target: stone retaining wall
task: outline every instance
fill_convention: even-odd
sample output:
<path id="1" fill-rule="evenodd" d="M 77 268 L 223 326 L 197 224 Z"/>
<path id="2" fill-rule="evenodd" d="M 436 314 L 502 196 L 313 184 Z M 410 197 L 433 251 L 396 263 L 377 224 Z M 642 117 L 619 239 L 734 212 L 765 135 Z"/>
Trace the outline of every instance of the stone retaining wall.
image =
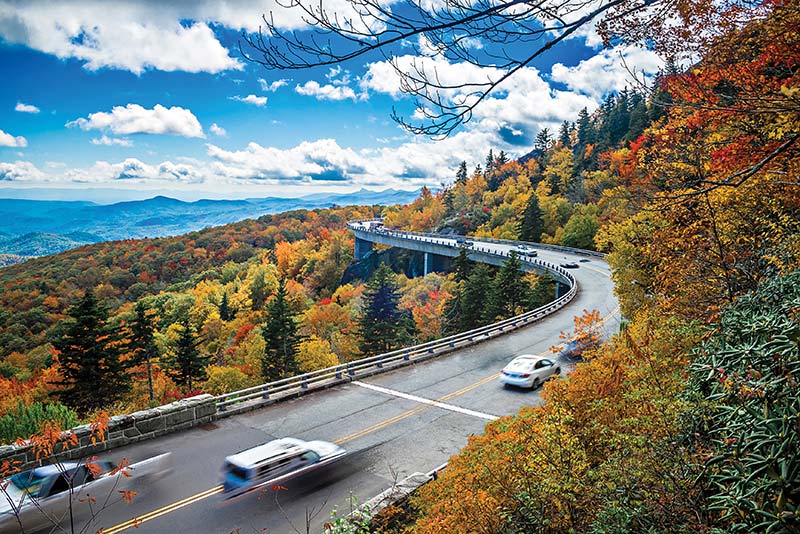
<path id="1" fill-rule="evenodd" d="M 107 434 L 104 441 L 95 444 L 91 443 L 91 429 L 89 425 L 81 425 L 70 430 L 78 439 L 78 445 L 59 455 L 59 460 L 85 458 L 103 451 L 120 447 L 144 440 L 208 423 L 214 420 L 216 414 L 215 397 L 206 393 L 158 407 L 129 414 L 112 417 L 109 423 Z M 26 470 L 45 464 L 52 463 L 52 458 L 37 459 L 30 445 L 9 445 L 0 447 L 0 464 L 6 460 L 11 460 L 20 470 Z"/>

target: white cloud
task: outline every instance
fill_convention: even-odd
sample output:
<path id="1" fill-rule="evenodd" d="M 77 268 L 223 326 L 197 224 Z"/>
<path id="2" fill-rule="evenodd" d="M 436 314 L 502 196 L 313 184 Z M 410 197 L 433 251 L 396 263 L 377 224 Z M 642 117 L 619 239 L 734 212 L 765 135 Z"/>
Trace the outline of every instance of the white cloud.
<path id="1" fill-rule="evenodd" d="M 565 120 L 574 120 L 580 110 L 585 107 L 593 110 L 599 102 L 589 96 L 563 91 L 553 90 L 536 68 L 523 68 L 486 97 L 473 111 L 471 122 L 466 125 L 466 135 L 473 135 L 479 131 L 488 132 L 497 136 L 496 148 L 512 149 L 516 145 L 520 151 L 532 145 L 535 134 L 544 127 L 554 130 Z M 397 70 L 404 72 L 423 72 L 431 77 L 435 77 L 444 88 L 437 91 L 445 103 L 468 103 L 475 98 L 464 84 L 473 84 L 473 89 L 498 78 L 503 74 L 501 70 L 489 67 L 483 68 L 466 63 L 452 63 L 443 56 L 415 56 L 407 55 L 394 58 L 393 62 L 385 61 L 370 63 L 360 81 L 361 90 L 387 94 L 396 99 L 401 98 L 400 81 Z M 411 118 L 418 121 L 425 121 L 427 111 L 423 108 L 416 108 Z"/>
<path id="2" fill-rule="evenodd" d="M 323 139 L 316 141 L 302 143 L 293 148 L 286 150 L 270 147 L 264 147 L 251 141 L 244 150 L 234 151 L 227 151 L 214 145 L 208 144 L 208 153 L 215 161 L 212 165 L 213 171 L 221 176 L 228 178 L 248 180 L 266 180 L 276 182 L 283 180 L 311 180 L 316 179 L 332 181 L 346 180 L 349 174 L 358 174 L 364 172 L 364 160 L 352 149 L 339 147 L 335 140 Z"/>
<path id="3" fill-rule="evenodd" d="M 231 69 L 242 69 L 244 64 L 231 56 L 215 35 L 201 11 L 190 5 L 173 5 L 140 1 L 104 1 L 100 10 L 96 3 L 66 0 L 57 3 L 41 1 L 13 2 L 0 5 L 0 33 L 7 41 L 18 43 L 63 59 L 74 58 L 83 62 L 84 68 L 94 71 L 103 68 L 123 69 L 139 74 L 148 69 L 168 71 L 205 72 L 215 73 Z M 194 20 L 190 25 L 181 22 L 187 20 Z"/>
<path id="4" fill-rule="evenodd" d="M 103 130 L 119 135 L 126 135 L 139 133 L 180 135 L 186 137 L 205 137 L 201 125 L 195 116 L 190 110 L 175 106 L 167 108 L 159 104 L 155 105 L 153 109 L 147 109 L 137 104 L 129 104 L 125 106 L 115 106 L 111 112 L 98 112 L 90 114 L 88 118 L 79 118 L 66 124 L 69 127 L 76 126 L 84 130 Z"/>
<path id="5" fill-rule="evenodd" d="M 25 137 L 19 136 L 14 136 L 1 130 L 0 131 L 0 147 L 19 147 L 23 148 L 27 146 L 27 141 Z"/>
<path id="6" fill-rule="evenodd" d="M 571 90 L 598 99 L 611 92 L 621 90 L 641 82 L 644 75 L 646 84 L 664 65 L 663 60 L 659 58 L 655 52 L 632 46 L 624 46 L 602 51 L 590 58 L 582 61 L 576 66 L 568 67 L 560 63 L 554 64 L 551 69 L 551 78 L 555 81 L 563 83 Z M 639 82 L 633 79 L 634 74 L 639 78 Z"/>
<path id="7" fill-rule="evenodd" d="M 225 137 L 227 134 L 226 130 L 215 123 L 211 123 L 213 124 L 209 127 L 209 129 L 214 135 L 222 137 Z"/>
<path id="8" fill-rule="evenodd" d="M 219 41 L 212 28 L 220 26 L 237 31 L 257 32 L 263 23 L 262 15 L 274 13 L 274 22 L 279 29 L 294 30 L 308 27 L 301 10 L 277 9 L 276 0 L 204 0 L 161 2 L 146 0 L 105 0 L 101 3 L 78 0 L 26 0 L 0 3 L 0 36 L 7 42 L 18 43 L 63 59 L 72 58 L 79 60 L 88 71 L 109 68 L 126 70 L 139 74 L 148 69 L 216 73 L 230 69 L 243 70 L 244 64 Z M 341 20 L 353 21 L 356 31 L 363 30 L 366 24 L 377 27 L 375 20 L 361 19 L 356 6 L 345 0 L 330 0 L 325 7 L 338 14 Z"/>
<path id="9" fill-rule="evenodd" d="M 281 87 L 288 85 L 289 79 L 279 79 L 271 82 L 271 83 L 262 78 L 259 78 L 258 81 L 261 87 L 261 90 L 267 92 L 265 91 L 273 92 L 277 91 Z"/>
<path id="10" fill-rule="evenodd" d="M 244 97 L 237 95 L 228 98 L 229 99 L 250 104 L 260 107 L 266 106 L 267 101 L 267 97 L 260 97 L 253 94 L 250 94 Z"/>
<path id="11" fill-rule="evenodd" d="M 15 111 L 19 112 L 35 114 L 40 112 L 40 109 L 34 105 L 22 103 L 18 101 L 15 107 Z"/>
<path id="12" fill-rule="evenodd" d="M 68 169 L 63 175 L 72 183 L 100 183 L 121 182 L 145 184 L 153 182 L 198 183 L 203 181 L 203 171 L 192 165 L 165 161 L 157 165 L 152 165 L 135 158 L 127 158 L 121 162 L 113 163 L 106 161 L 96 161 L 93 166 L 86 169 Z"/>
<path id="13" fill-rule="evenodd" d="M 192 165 L 165 161 L 158 166 L 158 175 L 159 179 L 173 181 L 183 183 L 202 183 L 204 180 L 204 173 L 199 169 Z"/>
<path id="14" fill-rule="evenodd" d="M 342 85 L 335 85 L 331 84 L 321 85 L 317 82 L 312 80 L 307 82 L 303 85 L 297 85 L 294 90 L 299 94 L 307 96 L 313 96 L 319 100 L 326 100 L 339 101 L 348 99 L 357 100 L 354 90 L 350 87 Z"/>
<path id="15" fill-rule="evenodd" d="M 95 138 L 91 139 L 91 143 L 95 145 L 114 146 L 114 145 L 118 146 L 129 147 L 133 146 L 133 142 L 129 139 L 125 138 L 115 138 L 109 137 L 104 134 L 99 138 Z"/>
<path id="16" fill-rule="evenodd" d="M 16 161 L 12 163 L 0 162 L 0 181 L 30 182 L 37 181 L 42 181 L 47 177 L 36 166 L 29 162 L 25 161 Z"/>

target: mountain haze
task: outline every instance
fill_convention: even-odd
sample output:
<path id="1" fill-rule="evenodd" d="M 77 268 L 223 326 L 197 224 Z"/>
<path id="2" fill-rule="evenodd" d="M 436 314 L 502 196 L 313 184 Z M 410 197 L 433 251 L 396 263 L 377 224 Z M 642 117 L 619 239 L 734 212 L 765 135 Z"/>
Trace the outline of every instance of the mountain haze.
<path id="1" fill-rule="evenodd" d="M 121 202 L 105 205 L 84 201 L 65 201 L 0 199 L 0 253 L 22 256 L 41 256 L 100 241 L 179 235 L 209 227 L 223 225 L 268 214 L 300 209 L 311 209 L 341 205 L 385 205 L 410 203 L 419 195 L 419 191 L 401 191 L 389 189 L 377 192 L 363 189 L 349 194 L 315 194 L 297 198 L 251 198 L 240 200 L 202 200 L 187 202 L 163 196 L 158 196 L 145 200 Z"/>

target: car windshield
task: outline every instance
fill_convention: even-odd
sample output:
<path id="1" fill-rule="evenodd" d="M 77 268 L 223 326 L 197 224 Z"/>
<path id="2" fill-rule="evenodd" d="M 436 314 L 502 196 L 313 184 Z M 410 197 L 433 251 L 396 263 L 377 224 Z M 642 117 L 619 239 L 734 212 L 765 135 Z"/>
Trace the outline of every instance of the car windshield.
<path id="1" fill-rule="evenodd" d="M 10 481 L 20 490 L 29 494 L 33 497 L 37 497 L 42 489 L 42 485 L 45 480 L 45 477 L 36 476 L 33 471 L 19 473 L 10 477 Z"/>

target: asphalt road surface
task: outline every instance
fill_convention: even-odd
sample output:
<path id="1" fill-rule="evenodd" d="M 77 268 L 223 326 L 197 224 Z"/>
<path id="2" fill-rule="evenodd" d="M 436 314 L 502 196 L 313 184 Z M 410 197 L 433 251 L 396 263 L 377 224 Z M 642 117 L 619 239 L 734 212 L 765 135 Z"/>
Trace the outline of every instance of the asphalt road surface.
<path id="1" fill-rule="evenodd" d="M 111 451 L 103 457 L 110 459 L 126 458 L 132 462 L 171 450 L 175 471 L 159 482 L 140 488 L 132 504 L 121 503 L 106 510 L 87 531 L 154 533 L 256 533 L 321 532 L 333 508 L 346 514 L 353 499 L 362 503 L 413 472 L 429 472 L 462 448 L 471 434 L 481 434 L 488 420 L 517 413 L 522 406 L 540 404 L 540 392 L 505 388 L 499 383 L 498 373 L 513 356 L 525 353 L 553 355 L 551 348 L 559 342 L 559 333 L 573 330 L 573 317 L 587 310 L 599 310 L 608 336 L 618 331 L 619 315 L 607 264 L 594 258 L 573 270 L 581 290 L 571 304 L 543 320 L 503 336 L 428 361 L 221 420 L 208 425 Z M 355 453 L 331 471 L 286 484 L 288 490 L 268 490 L 227 501 L 221 492 L 221 466 L 226 456 L 273 439 L 289 436 L 308 440 L 319 439 L 337 443 Z M 581 257 L 540 250 L 540 258 L 556 264 Z M 562 375 L 567 371 L 567 362 L 562 362 Z M 507 250 L 509 246 L 495 245 L 499 249 Z M 425 401 L 440 401 L 436 406 Z"/>

